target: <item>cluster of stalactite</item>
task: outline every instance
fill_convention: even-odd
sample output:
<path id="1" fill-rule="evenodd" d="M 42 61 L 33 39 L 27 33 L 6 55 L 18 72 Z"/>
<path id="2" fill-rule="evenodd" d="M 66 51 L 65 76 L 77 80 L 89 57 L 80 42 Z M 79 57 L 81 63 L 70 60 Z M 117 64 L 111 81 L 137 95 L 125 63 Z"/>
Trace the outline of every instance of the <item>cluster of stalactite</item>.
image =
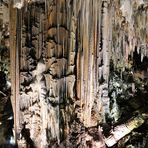
<path id="1" fill-rule="evenodd" d="M 10 6 L 11 18 L 12 23 L 10 27 L 11 43 L 12 52 L 11 59 L 17 59 L 11 62 L 11 66 L 12 70 L 11 74 L 13 86 L 12 89 L 12 103 L 14 112 L 15 128 L 16 132 L 15 135 L 18 141 L 18 145 L 33 145 L 37 147 L 59 147 L 60 145 L 64 147 L 77 147 L 75 145 L 87 147 L 91 145 L 93 147 L 105 147 L 102 137 L 101 130 L 97 126 L 102 122 L 106 122 L 106 117 L 110 116 L 110 100 L 108 94 L 108 90 L 110 66 L 110 59 L 118 67 L 124 68 L 124 65 L 128 64 L 129 55 L 133 55 L 136 47 L 141 54 L 142 58 L 147 55 L 147 36 L 145 32 L 147 31 L 146 24 L 147 14 L 147 4 L 143 1 L 127 1 L 123 2 L 119 0 L 110 1 L 106 0 L 31 0 L 27 1 L 23 0 L 13 0 L 13 6 Z"/>
<path id="2" fill-rule="evenodd" d="M 125 67 L 129 67 L 129 54 L 133 59 L 133 54 L 135 50 L 142 56 L 140 58 L 142 62 L 144 58 L 148 56 L 147 46 L 148 40 L 147 32 L 148 32 L 147 24 L 148 10 L 147 12 L 148 7 L 147 2 L 142 0 L 128 1 L 129 0 L 123 1 L 115 0 L 114 4 L 115 8 L 114 6 L 113 17 L 114 15 L 112 33 L 113 31 L 112 40 L 112 58 L 114 62 L 115 65 L 120 68 L 124 71 Z"/>
<path id="3" fill-rule="evenodd" d="M 100 121 L 105 121 L 105 113 L 109 112 L 108 84 L 109 66 L 109 56 L 110 46 L 109 45 L 111 34 L 109 30 L 111 22 L 109 15 L 111 12 L 111 4 L 106 1 L 60 1 L 33 2 L 27 3 L 24 1 L 14 1 L 14 7 L 20 8 L 16 6 L 23 3 L 21 10 L 17 10 L 17 36 L 16 40 L 20 57 L 20 86 L 20 99 L 15 104 L 19 105 L 17 112 L 16 118 L 20 116 L 19 121 L 17 134 L 19 134 L 22 126 L 30 130 L 30 136 L 36 146 L 45 147 L 54 143 L 59 143 L 66 139 L 66 143 L 70 143 L 69 135 L 73 133 L 70 126 L 74 126 L 72 122 L 80 122 L 85 127 L 97 126 Z M 85 138 L 79 138 L 80 141 Z"/>

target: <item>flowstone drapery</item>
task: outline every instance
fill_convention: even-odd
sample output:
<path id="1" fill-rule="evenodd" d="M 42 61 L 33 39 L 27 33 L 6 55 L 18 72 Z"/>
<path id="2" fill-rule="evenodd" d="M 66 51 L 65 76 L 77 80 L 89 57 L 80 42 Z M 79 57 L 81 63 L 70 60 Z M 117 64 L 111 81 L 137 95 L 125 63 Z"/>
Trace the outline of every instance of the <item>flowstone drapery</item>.
<path id="1" fill-rule="evenodd" d="M 116 96 L 112 97 L 116 92 L 110 92 L 113 87 L 117 85 L 109 86 L 115 80 L 111 80 L 111 67 L 118 72 L 122 79 L 122 72 L 126 69 L 130 70 L 133 74 L 132 78 L 137 80 L 137 71 L 141 70 L 147 80 L 147 66 L 143 69 L 137 69 L 141 66 L 136 67 L 137 63 L 144 65 L 147 63 L 147 21 L 147 2 L 143 0 L 124 0 L 117 0 L 25 0 L 14 0 L 10 2 L 2 1 L 9 11 L 10 19 L 10 46 L 10 50 L 12 94 L 11 99 L 14 116 L 14 133 L 15 139 L 18 145 L 24 144 L 26 146 L 43 148 L 50 147 L 99 147 L 105 147 L 105 142 L 110 145 L 105 139 L 100 125 L 105 123 L 110 124 L 119 120 L 119 114 L 114 113 L 113 106 L 117 106 L 118 101 Z M 139 62 L 135 60 L 138 54 L 141 56 Z M 132 92 L 137 91 L 132 83 Z M 115 108 L 118 112 L 120 109 Z M 119 138 L 114 144 L 118 142 Z"/>

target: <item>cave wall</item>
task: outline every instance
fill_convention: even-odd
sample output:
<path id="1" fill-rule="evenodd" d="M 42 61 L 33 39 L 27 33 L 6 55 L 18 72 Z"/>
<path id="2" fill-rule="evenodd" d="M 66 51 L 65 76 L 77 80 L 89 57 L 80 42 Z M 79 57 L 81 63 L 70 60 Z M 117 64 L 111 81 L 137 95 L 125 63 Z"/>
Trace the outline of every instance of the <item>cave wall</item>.
<path id="1" fill-rule="evenodd" d="M 31 139 L 35 146 L 39 147 L 43 147 L 63 145 L 64 147 L 71 146 L 75 147 L 76 145 L 87 146 L 86 133 L 85 128 L 89 128 L 97 126 L 100 122 L 107 122 L 106 119 L 110 114 L 110 99 L 108 94 L 110 67 L 110 60 L 113 61 L 115 68 L 121 68 L 122 71 L 129 66 L 129 54 L 132 58 L 136 48 L 141 54 L 141 60 L 147 56 L 147 29 L 146 25 L 147 19 L 147 3 L 144 1 L 127 1 L 113 0 L 115 1 L 99 0 L 59 0 L 41 1 L 35 0 L 29 1 L 19 0 L 14 0 L 10 7 L 10 12 L 11 19 L 10 32 L 11 38 L 10 42 L 11 46 L 11 59 L 12 97 L 15 125 L 14 125 L 16 137 L 20 146 L 24 141 L 24 146 Z M 30 136 L 29 140 L 26 136 Z M 78 136 L 76 139 L 74 135 Z"/>

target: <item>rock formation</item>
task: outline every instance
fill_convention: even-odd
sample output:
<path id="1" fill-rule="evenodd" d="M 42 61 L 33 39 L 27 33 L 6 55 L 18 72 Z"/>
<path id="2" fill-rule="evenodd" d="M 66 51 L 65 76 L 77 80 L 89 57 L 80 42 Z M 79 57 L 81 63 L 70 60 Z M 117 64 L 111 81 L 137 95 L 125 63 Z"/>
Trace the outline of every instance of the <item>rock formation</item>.
<path id="1" fill-rule="evenodd" d="M 141 118 L 135 117 L 127 116 L 126 121 L 120 119 L 124 116 L 126 108 L 121 102 L 128 102 L 130 107 L 128 109 L 133 112 L 145 107 L 147 103 L 146 96 L 148 93 L 147 87 L 148 69 L 148 52 L 147 47 L 148 39 L 147 34 L 148 30 L 147 25 L 148 2 L 145 0 L 81 0 L 17 0 L 9 1 L 3 0 L 2 5 L 8 13 L 4 14 L 8 14 L 8 29 L 5 29 L 5 34 L 0 38 L 10 35 L 10 40 L 3 39 L 5 45 L 10 51 L 11 92 L 12 92 L 11 99 L 14 117 L 14 134 L 15 140 L 19 147 L 35 147 L 39 148 L 56 147 L 84 147 L 101 148 L 114 145 L 123 137 L 131 132 L 136 128 L 146 123 L 147 116 L 142 119 L 143 115 L 147 114 L 147 110 L 140 112 Z M 130 128 L 126 134 L 121 135 L 111 144 L 105 132 L 109 127 L 107 134 L 111 134 L 115 125 L 118 132 L 124 125 L 134 122 L 139 123 Z M 6 25 L 5 16 L 2 16 L 3 24 Z M 139 97 L 142 98 L 143 103 L 139 103 Z M 105 123 L 108 127 L 104 128 Z M 133 99 L 135 104 L 131 103 Z M 142 123 L 137 121 L 141 119 Z M 116 123 L 122 124 L 117 126 Z"/>

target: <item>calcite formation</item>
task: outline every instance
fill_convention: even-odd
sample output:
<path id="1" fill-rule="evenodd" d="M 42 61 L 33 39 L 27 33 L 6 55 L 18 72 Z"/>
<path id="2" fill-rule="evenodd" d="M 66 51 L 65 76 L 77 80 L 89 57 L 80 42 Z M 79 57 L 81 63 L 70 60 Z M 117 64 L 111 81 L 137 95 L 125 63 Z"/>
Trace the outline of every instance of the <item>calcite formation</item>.
<path id="1" fill-rule="evenodd" d="M 148 41 L 147 32 L 147 14 L 148 5 L 147 1 L 141 0 L 74 0 L 15 0 L 11 1 L 4 1 L 2 6 L 8 8 L 4 10 L 10 13 L 0 14 L 1 20 L 6 20 L 4 15 L 9 14 L 9 18 L 8 31 L 5 31 L 6 36 L 10 34 L 10 39 L 6 45 L 10 50 L 12 94 L 11 99 L 14 116 L 14 133 L 15 139 L 19 146 L 44 148 L 49 147 L 90 147 L 94 148 L 105 147 L 105 142 L 110 146 L 104 139 L 101 128 L 98 124 L 103 123 L 107 123 L 110 117 L 118 120 L 118 114 L 114 114 L 110 107 L 111 101 L 109 94 L 110 77 L 111 61 L 114 69 L 118 69 L 121 73 L 126 69 L 135 64 L 133 59 L 136 53 L 140 54 L 140 58 L 141 62 L 147 59 L 148 54 L 147 45 Z M 146 78 L 147 72 L 146 68 L 142 70 Z M 131 71 L 136 75 L 138 68 Z M 133 83 L 132 92 L 136 91 Z M 117 113 L 119 108 L 115 108 Z M 115 106 L 118 102 L 114 101 Z M 137 76 L 132 77 L 137 78 Z"/>

